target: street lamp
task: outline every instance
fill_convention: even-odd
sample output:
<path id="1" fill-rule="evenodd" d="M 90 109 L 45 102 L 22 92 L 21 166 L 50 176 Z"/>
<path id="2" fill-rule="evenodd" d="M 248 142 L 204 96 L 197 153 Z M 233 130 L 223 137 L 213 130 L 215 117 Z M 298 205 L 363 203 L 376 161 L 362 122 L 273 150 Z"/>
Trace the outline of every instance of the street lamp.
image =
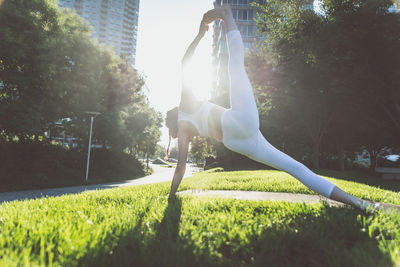
<path id="1" fill-rule="evenodd" d="M 145 130 L 144 133 L 146 137 L 146 169 L 148 172 L 149 168 L 149 140 L 148 137 L 149 139 L 148 135 L 150 134 L 150 131 L 149 130 Z"/>
<path id="2" fill-rule="evenodd" d="M 88 155 L 87 160 L 86 177 L 86 179 L 84 180 L 88 181 L 89 166 L 90 158 L 91 146 L 92 138 L 92 134 L 93 122 L 95 117 L 101 114 L 102 113 L 96 112 L 84 112 L 89 115 L 90 115 L 91 119 L 91 121 L 89 137 Z"/>

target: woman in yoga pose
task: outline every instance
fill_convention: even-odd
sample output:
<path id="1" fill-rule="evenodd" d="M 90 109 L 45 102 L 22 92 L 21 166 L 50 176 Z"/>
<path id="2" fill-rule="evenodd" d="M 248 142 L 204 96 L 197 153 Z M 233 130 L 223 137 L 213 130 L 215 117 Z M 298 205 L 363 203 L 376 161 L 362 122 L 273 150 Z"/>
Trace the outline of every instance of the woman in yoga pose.
<path id="1" fill-rule="evenodd" d="M 315 174 L 304 165 L 272 146 L 264 137 L 259 129 L 259 117 L 252 87 L 246 73 L 244 63 L 244 50 L 242 38 L 235 22 L 229 5 L 224 5 L 211 10 L 204 14 L 198 34 L 187 50 L 182 60 L 183 78 L 181 101 L 179 106 L 167 112 L 166 125 L 169 129 L 170 137 L 178 138 L 178 148 L 179 152 L 178 161 L 173 178 L 170 193 L 170 197 L 175 194 L 185 172 L 189 143 L 193 136 L 211 137 L 220 141 L 231 150 L 244 155 L 256 161 L 289 173 L 309 188 L 328 198 L 355 206 L 365 210 L 367 207 L 378 208 L 377 204 L 357 198 L 345 192 L 329 181 Z M 185 80 L 185 74 L 190 60 L 199 42 L 203 37 L 208 29 L 210 23 L 220 18 L 225 24 L 229 55 L 230 95 L 231 108 L 227 109 L 209 102 L 201 102 L 197 101 L 189 85 Z"/>

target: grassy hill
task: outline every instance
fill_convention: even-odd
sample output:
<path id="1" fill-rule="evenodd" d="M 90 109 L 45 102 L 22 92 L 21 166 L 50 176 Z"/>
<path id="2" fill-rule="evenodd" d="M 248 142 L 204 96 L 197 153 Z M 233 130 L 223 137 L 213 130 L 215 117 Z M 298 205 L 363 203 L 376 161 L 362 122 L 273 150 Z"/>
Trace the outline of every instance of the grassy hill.
<path id="1" fill-rule="evenodd" d="M 392 266 L 400 263 L 400 214 L 391 212 L 366 213 L 350 207 L 330 207 L 322 203 L 310 205 L 267 201 L 248 201 L 214 198 L 200 198 L 187 196 L 168 199 L 169 183 L 105 190 L 52 198 L 4 203 L 0 205 L 0 266 L 42 265 L 51 266 L 263 266 Z M 214 171 L 198 173 L 192 178 L 185 179 L 180 190 L 200 188 L 253 190 L 257 189 L 290 192 L 312 193 L 293 178 L 279 171 L 255 171 L 219 172 Z M 367 199 L 400 204 L 400 198 L 397 184 L 386 184 L 379 188 L 359 181 L 362 177 L 350 181 L 350 174 L 344 174 L 347 180 L 329 178 L 348 192 Z"/>

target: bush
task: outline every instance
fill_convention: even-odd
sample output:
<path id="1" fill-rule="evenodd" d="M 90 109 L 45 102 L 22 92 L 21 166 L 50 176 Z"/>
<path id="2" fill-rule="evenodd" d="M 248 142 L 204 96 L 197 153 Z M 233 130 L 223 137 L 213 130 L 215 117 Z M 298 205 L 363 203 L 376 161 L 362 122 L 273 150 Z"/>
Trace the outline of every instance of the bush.
<path id="1" fill-rule="evenodd" d="M 90 170 L 89 178 L 101 179 L 116 180 L 123 178 L 129 178 L 141 176 L 145 175 L 144 168 L 141 162 L 137 160 L 131 155 L 119 152 L 116 152 L 103 149 L 92 149 L 92 154 L 90 165 L 91 166 Z"/>
<path id="2" fill-rule="evenodd" d="M 60 146 L 47 144 L 42 142 L 30 142 L 18 143 L 12 142 L 10 143 L 0 143 L 0 180 L 1 184 L 0 191 L 11 191 L 27 189 L 80 185 L 85 182 L 87 154 L 75 150 L 67 149 Z M 90 183 L 97 183 L 139 177 L 144 175 L 144 166 L 137 160 L 131 156 L 121 152 L 115 152 L 99 149 L 93 149 L 90 165 L 89 180 Z"/>

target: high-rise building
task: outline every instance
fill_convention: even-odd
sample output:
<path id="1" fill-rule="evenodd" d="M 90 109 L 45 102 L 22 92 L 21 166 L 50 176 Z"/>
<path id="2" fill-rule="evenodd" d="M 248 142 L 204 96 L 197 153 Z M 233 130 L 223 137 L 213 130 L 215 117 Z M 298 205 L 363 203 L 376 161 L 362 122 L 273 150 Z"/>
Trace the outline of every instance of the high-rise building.
<path id="1" fill-rule="evenodd" d="M 213 28 L 214 32 L 213 39 L 213 65 L 215 65 L 212 98 L 215 101 L 222 105 L 228 106 L 227 99 L 228 101 L 229 86 L 228 71 L 227 67 L 228 63 L 228 53 L 225 34 L 225 29 L 222 20 L 218 20 L 214 22 Z M 234 19 L 242 36 L 245 49 L 249 50 L 253 48 L 253 44 L 256 39 L 261 37 L 257 35 L 256 24 L 254 20 L 256 13 L 256 8 L 251 5 L 251 2 L 256 2 L 253 0 L 214 0 L 214 6 L 220 6 L 224 4 L 229 4 L 231 7 Z M 257 2 L 263 1 L 262 0 L 258 0 Z"/>
<path id="2" fill-rule="evenodd" d="M 135 64 L 138 24 L 139 0 L 59 0 L 58 5 L 61 7 L 69 8 L 73 9 L 94 28 L 94 32 L 93 37 L 97 39 L 99 43 L 103 43 L 107 45 L 111 45 L 115 50 L 118 55 L 126 57 L 133 65 Z"/>
<path id="3" fill-rule="evenodd" d="M 220 19 L 214 22 L 213 28 L 214 32 L 213 39 L 213 57 L 214 75 L 213 84 L 212 99 L 219 104 L 228 107 L 229 105 L 229 87 L 228 64 L 228 52 L 225 34 L 225 30 L 223 22 Z M 256 40 L 266 38 L 266 36 L 261 36 L 257 30 L 255 19 L 257 13 L 257 9 L 252 3 L 257 3 L 261 4 L 267 2 L 264 0 L 214 0 L 214 6 L 216 7 L 225 4 L 229 4 L 231 7 L 233 15 L 239 30 L 241 33 L 245 49 L 249 50 L 254 49 L 254 44 Z M 313 0 L 310 0 L 310 3 L 304 6 L 304 8 L 313 9 Z"/>

